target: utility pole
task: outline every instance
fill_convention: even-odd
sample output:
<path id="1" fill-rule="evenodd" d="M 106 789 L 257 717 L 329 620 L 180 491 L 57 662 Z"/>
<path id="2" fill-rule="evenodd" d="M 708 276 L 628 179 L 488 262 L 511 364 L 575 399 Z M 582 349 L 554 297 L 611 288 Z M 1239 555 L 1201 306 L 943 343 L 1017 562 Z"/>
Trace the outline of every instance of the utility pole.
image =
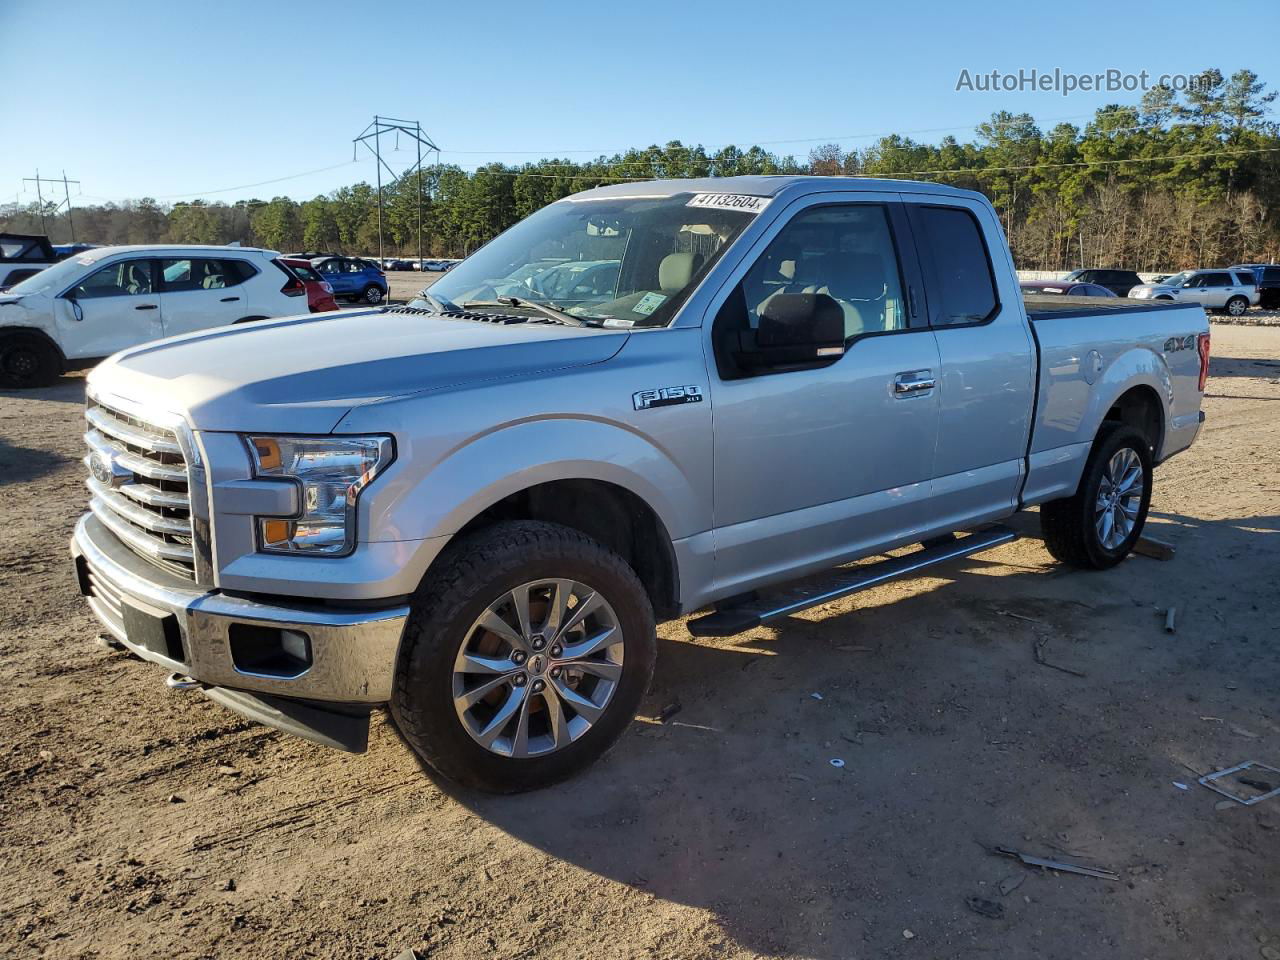
<path id="1" fill-rule="evenodd" d="M 418 224 L 418 254 L 420 265 L 423 253 L 422 166 L 422 155 L 424 146 L 428 152 L 436 151 L 438 167 L 440 150 L 437 145 L 423 133 L 420 122 L 403 120 L 375 115 L 374 120 L 353 141 L 353 149 L 358 150 L 357 144 L 363 144 L 375 157 L 378 210 L 378 255 L 380 260 L 384 257 L 383 196 L 382 173 L 384 168 L 390 177 L 389 187 L 407 175 L 416 172 L 417 180 Z M 391 132 L 401 133 L 414 138 L 417 144 L 417 162 L 409 169 L 398 176 L 381 157 L 380 136 Z"/>
<path id="2" fill-rule="evenodd" d="M 48 231 L 42 192 L 42 183 L 54 184 L 61 183 L 64 187 L 64 201 L 58 203 L 54 210 L 55 214 L 60 211 L 65 203 L 72 242 L 76 241 L 69 190 L 69 183 L 81 183 L 77 180 L 68 180 L 64 170 L 61 179 L 42 178 L 37 169 L 35 178 L 24 178 L 23 182 L 35 182 L 41 218 L 42 231 L 47 237 Z"/>

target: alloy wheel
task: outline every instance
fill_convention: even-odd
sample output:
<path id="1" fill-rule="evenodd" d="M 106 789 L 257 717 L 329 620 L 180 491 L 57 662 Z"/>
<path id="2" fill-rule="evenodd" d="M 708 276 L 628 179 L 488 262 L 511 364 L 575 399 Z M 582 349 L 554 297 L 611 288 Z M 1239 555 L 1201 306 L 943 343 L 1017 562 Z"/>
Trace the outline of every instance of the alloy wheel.
<path id="1" fill-rule="evenodd" d="M 618 687 L 623 670 L 624 642 L 618 619 L 609 602 L 590 586 L 570 579 L 545 579 L 522 584 L 491 603 L 469 628 L 456 656 L 452 676 L 452 697 L 458 718 L 471 738 L 494 754 L 515 758 L 543 756 L 563 749 L 581 737 L 603 716 Z"/>
<path id="2" fill-rule="evenodd" d="M 1134 529 L 1141 508 L 1145 485 L 1145 472 L 1137 452 L 1126 446 L 1112 456 L 1100 480 L 1095 507 L 1095 526 L 1099 541 L 1106 550 L 1115 550 L 1127 539 Z"/>

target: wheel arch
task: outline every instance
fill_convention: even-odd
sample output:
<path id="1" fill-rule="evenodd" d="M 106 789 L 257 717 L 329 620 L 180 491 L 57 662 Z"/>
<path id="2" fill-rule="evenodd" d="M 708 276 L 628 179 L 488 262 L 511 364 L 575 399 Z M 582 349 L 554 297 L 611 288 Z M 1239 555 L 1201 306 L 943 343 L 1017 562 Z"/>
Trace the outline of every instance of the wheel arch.
<path id="1" fill-rule="evenodd" d="M 649 504 L 630 490 L 611 482 L 595 479 L 573 478 L 545 482 L 508 494 L 473 517 L 455 536 L 460 538 L 496 523 L 511 520 L 536 520 L 555 523 L 577 530 L 621 556 L 633 569 L 646 589 L 652 606 L 660 617 L 674 615 L 679 606 L 678 569 L 675 551 L 665 524 Z"/>
<path id="2" fill-rule="evenodd" d="M 1163 445 L 1165 429 L 1165 411 L 1156 391 L 1148 384 L 1140 384 L 1130 388 L 1120 395 L 1108 409 L 1098 430 L 1110 422 L 1120 423 L 1138 428 L 1148 439 L 1153 462 L 1158 461 L 1158 455 Z"/>

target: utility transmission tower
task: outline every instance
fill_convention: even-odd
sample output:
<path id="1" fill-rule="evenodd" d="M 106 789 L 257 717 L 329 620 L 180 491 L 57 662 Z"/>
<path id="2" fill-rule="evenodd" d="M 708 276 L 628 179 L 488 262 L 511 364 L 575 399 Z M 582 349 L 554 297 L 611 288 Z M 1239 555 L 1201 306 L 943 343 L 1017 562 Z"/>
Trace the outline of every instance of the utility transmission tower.
<path id="1" fill-rule="evenodd" d="M 53 212 L 57 213 L 65 203 L 72 242 L 75 242 L 75 233 L 72 209 L 69 193 L 69 183 L 76 183 L 79 187 L 80 181 L 76 180 L 68 180 L 64 170 L 61 179 L 42 178 L 37 169 L 35 178 L 24 178 L 24 182 L 35 182 L 41 218 L 42 230 L 47 237 L 46 213 L 41 188 L 43 183 L 55 184 L 60 183 L 64 186 L 64 200 L 56 205 Z"/>
<path id="2" fill-rule="evenodd" d="M 366 127 L 359 136 L 353 139 L 353 161 L 361 143 L 375 156 L 377 179 L 379 261 L 383 260 L 383 197 L 382 170 L 386 170 L 391 179 L 391 184 L 409 174 L 417 172 L 417 211 L 418 257 L 420 266 L 423 255 L 422 225 L 423 215 L 422 171 L 423 149 L 436 152 L 436 165 L 439 166 L 440 151 L 433 141 L 423 133 L 420 123 L 375 115 L 374 121 Z M 398 176 L 383 159 L 380 147 L 380 136 L 395 132 L 398 141 L 401 133 L 414 139 L 417 147 L 417 162 L 411 167 Z"/>

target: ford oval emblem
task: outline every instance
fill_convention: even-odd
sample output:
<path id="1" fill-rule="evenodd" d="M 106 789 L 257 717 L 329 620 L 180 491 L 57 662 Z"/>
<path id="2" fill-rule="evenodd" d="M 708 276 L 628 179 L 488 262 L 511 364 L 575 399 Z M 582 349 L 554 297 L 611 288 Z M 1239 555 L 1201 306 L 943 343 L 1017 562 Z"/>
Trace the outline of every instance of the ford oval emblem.
<path id="1" fill-rule="evenodd" d="M 99 452 L 95 452 L 90 460 L 90 471 L 96 481 L 107 487 L 115 487 L 123 484 L 124 476 L 116 473 L 113 460 L 110 455 Z"/>

